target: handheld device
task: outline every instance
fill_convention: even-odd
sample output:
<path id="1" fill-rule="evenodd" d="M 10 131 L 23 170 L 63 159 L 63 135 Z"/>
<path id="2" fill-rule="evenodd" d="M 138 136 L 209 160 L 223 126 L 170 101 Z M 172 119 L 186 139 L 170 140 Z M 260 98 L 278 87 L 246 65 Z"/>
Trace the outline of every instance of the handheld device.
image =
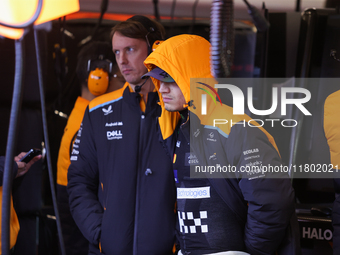
<path id="1" fill-rule="evenodd" d="M 27 163 L 31 160 L 36 156 L 41 154 L 42 153 L 41 150 L 37 149 L 30 149 L 23 158 L 20 159 L 20 162 L 23 162 Z"/>

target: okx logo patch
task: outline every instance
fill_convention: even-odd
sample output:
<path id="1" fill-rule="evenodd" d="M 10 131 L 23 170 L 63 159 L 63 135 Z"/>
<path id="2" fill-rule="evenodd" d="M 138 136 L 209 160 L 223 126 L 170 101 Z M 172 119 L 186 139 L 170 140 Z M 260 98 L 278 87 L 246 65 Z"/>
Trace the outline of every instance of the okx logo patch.
<path id="1" fill-rule="evenodd" d="M 217 105 L 216 96 L 222 106 L 222 101 L 219 95 L 215 89 L 209 85 L 205 83 L 201 82 L 196 82 L 201 85 L 205 87 L 198 87 L 196 88 L 202 90 L 207 93 L 206 94 L 202 94 L 201 97 L 201 105 L 202 105 L 201 109 L 201 113 L 202 115 L 206 115 L 207 113 L 207 94 L 211 97 L 215 104 L 216 105 Z"/>

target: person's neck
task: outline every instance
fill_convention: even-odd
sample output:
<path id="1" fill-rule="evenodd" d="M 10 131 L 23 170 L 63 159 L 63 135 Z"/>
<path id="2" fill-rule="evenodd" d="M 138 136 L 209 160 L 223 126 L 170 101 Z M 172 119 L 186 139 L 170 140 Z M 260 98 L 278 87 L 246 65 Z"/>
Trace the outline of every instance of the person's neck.
<path id="1" fill-rule="evenodd" d="M 141 91 L 138 93 L 142 94 L 143 97 L 142 97 L 145 103 L 147 103 L 148 95 L 148 93 L 153 91 L 155 87 L 151 79 L 148 79 L 145 83 L 141 88 Z M 130 84 L 131 88 L 135 91 L 135 87 L 141 85 L 136 85 Z"/>
<path id="2" fill-rule="evenodd" d="M 88 89 L 83 87 L 81 93 L 81 97 L 89 101 L 93 100 L 93 99 L 97 97 L 93 95 Z"/>
<path id="3" fill-rule="evenodd" d="M 189 113 L 188 108 L 186 108 L 180 111 L 179 112 L 181 117 L 184 122 L 187 120 L 188 116 Z"/>

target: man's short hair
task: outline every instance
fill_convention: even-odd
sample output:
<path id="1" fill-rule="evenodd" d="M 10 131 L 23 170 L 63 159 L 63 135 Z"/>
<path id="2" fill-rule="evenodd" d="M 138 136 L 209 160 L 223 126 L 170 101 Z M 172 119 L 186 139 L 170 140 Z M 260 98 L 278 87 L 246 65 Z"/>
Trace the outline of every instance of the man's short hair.
<path id="1" fill-rule="evenodd" d="M 116 62 L 114 54 L 112 50 L 112 47 L 110 43 L 102 41 L 92 41 L 84 46 L 80 51 L 78 54 L 77 59 L 76 71 L 78 79 L 81 84 L 81 86 L 87 86 L 87 81 L 89 73 L 88 72 L 88 61 L 91 60 L 98 60 L 101 55 L 104 60 L 106 59 L 112 62 L 112 64 L 113 68 L 116 64 Z"/>
<path id="2" fill-rule="evenodd" d="M 157 40 L 165 40 L 165 30 L 163 26 L 158 22 L 147 17 L 139 15 L 136 15 L 124 21 L 123 21 L 114 26 L 111 31 L 111 40 L 115 32 L 119 32 L 121 34 L 126 37 L 138 39 L 142 39 L 149 43 L 148 47 L 152 47 L 153 43 Z"/>

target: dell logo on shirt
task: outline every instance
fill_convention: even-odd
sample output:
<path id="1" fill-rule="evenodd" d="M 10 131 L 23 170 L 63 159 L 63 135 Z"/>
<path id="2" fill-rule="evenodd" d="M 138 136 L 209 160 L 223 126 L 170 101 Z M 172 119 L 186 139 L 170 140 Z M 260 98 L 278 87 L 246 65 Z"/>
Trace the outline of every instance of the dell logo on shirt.
<path id="1" fill-rule="evenodd" d="M 112 131 L 107 131 L 107 139 L 110 140 L 116 139 L 120 139 L 124 138 L 122 136 L 121 130 L 114 130 Z"/>

